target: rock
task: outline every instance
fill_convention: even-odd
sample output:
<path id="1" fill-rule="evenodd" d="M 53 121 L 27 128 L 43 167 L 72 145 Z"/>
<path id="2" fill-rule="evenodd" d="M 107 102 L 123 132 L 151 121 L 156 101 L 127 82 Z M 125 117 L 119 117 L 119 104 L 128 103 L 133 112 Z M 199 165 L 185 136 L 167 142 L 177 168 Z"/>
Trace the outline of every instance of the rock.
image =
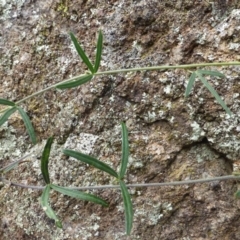
<path id="1" fill-rule="evenodd" d="M 5 176 L 9 180 L 30 185 L 44 185 L 39 164 L 42 150 L 48 137 L 54 136 L 55 140 L 50 157 L 50 178 L 54 183 L 64 186 L 82 186 L 115 184 L 113 179 L 106 174 L 76 160 L 69 159 L 62 154 L 62 149 L 68 147 L 91 155 L 118 169 L 121 156 L 121 140 L 120 121 L 126 121 L 129 132 L 131 156 L 126 180 L 130 183 L 155 182 L 162 182 L 228 175 L 232 173 L 234 162 L 240 158 L 239 119 L 239 66 L 212 68 L 217 69 L 226 75 L 225 79 L 212 78 L 208 80 L 227 103 L 234 115 L 231 119 L 200 82 L 196 82 L 189 99 L 183 97 L 189 74 L 186 70 L 146 71 L 114 75 L 95 76 L 92 81 L 77 88 L 62 91 L 53 89 L 32 98 L 21 104 L 28 114 L 38 135 L 39 142 L 36 146 L 32 146 L 19 115 L 13 115 L 5 125 L 0 128 L 0 149 L 1 155 L 0 168 L 28 152 L 35 154 Z M 73 32 L 93 62 L 95 55 L 95 43 L 98 30 L 102 29 L 104 37 L 104 47 L 100 71 L 145 66 L 234 61 L 239 60 L 239 42 L 240 4 L 233 1 L 214 1 L 213 5 L 204 1 L 162 1 L 154 0 L 122 1 L 40 1 L 14 0 L 0 2 L 0 61 L 0 97 L 14 101 L 18 101 L 27 96 L 66 79 L 82 74 L 87 70 L 70 41 L 69 32 Z M 139 188 L 130 190 L 135 212 L 131 239 L 240 239 L 240 232 L 237 220 L 239 216 L 239 202 L 232 196 L 238 187 L 235 181 L 152 188 Z M 4 185 L 0 190 L 1 239 L 130 239 L 125 236 L 123 206 L 119 189 L 92 191 L 107 200 L 111 204 L 108 209 L 52 192 L 50 200 L 51 205 L 63 223 L 63 230 L 56 229 L 53 221 L 46 216 L 39 203 L 40 191 L 30 190 Z"/>

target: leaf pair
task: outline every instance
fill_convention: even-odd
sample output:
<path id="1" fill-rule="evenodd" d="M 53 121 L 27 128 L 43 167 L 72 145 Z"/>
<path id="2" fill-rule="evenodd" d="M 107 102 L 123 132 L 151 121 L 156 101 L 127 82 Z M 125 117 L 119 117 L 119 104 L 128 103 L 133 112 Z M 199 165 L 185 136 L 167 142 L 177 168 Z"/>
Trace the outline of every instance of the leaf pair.
<path id="1" fill-rule="evenodd" d="M 96 72 L 98 71 L 100 64 L 102 52 L 103 42 L 103 35 L 101 31 L 99 31 L 99 33 L 97 43 L 97 50 L 95 60 L 95 64 L 93 65 L 90 60 L 87 56 L 82 47 L 81 47 L 73 33 L 70 33 L 70 36 L 73 43 L 80 57 L 86 65 L 91 73 L 92 74 L 87 74 L 82 76 L 71 79 L 71 80 L 64 83 L 62 83 L 56 86 L 56 88 L 63 89 L 73 88 L 83 84 L 91 80 Z"/>
<path id="2" fill-rule="evenodd" d="M 188 83 L 185 93 L 185 97 L 188 97 L 192 89 L 196 79 L 198 77 L 204 85 L 211 93 L 216 99 L 217 101 L 229 115 L 233 115 L 232 114 L 230 110 L 226 105 L 225 103 L 221 98 L 216 91 L 206 79 L 203 75 L 217 76 L 218 77 L 224 78 L 225 76 L 225 75 L 217 71 L 200 70 L 196 70 L 198 71 L 193 72 L 190 77 Z"/>
<path id="3" fill-rule="evenodd" d="M 122 152 L 121 165 L 119 174 L 112 168 L 107 164 L 95 158 L 85 154 L 72 150 L 68 149 L 64 149 L 63 152 L 66 155 L 70 156 L 74 158 L 90 165 L 96 168 L 109 174 L 118 179 L 122 179 L 125 175 L 128 162 L 129 153 L 128 134 L 126 126 L 124 123 L 121 124 L 122 128 Z"/>
<path id="4" fill-rule="evenodd" d="M 130 234 L 132 228 L 133 220 L 133 207 L 130 195 L 126 185 L 122 180 L 120 180 L 120 184 L 121 190 L 122 195 L 124 204 L 125 222 L 125 227 L 127 235 L 131 235 Z"/>
<path id="5" fill-rule="evenodd" d="M 93 75 L 89 74 L 85 75 L 82 76 L 78 77 L 77 77 L 71 80 L 60 84 L 55 87 L 62 90 L 64 89 L 73 88 L 81 85 L 89 81 L 93 78 Z"/>
<path id="6" fill-rule="evenodd" d="M 71 189 L 64 187 L 63 187 L 50 183 L 49 171 L 48 169 L 49 159 L 51 148 L 53 142 L 53 138 L 51 136 L 47 141 L 47 142 L 44 148 L 41 160 L 41 170 L 44 180 L 47 184 L 41 196 L 40 202 L 42 207 L 46 213 L 48 217 L 54 220 L 57 227 L 62 228 L 62 224 L 58 217 L 56 215 L 54 211 L 49 204 L 49 200 L 50 190 L 52 189 L 64 195 L 91 202 L 102 205 L 102 206 L 107 207 L 108 203 L 104 200 L 94 195 Z"/>
<path id="7" fill-rule="evenodd" d="M 46 214 L 49 218 L 54 220 L 57 227 L 62 228 L 62 224 L 58 217 L 56 215 L 54 211 L 49 204 L 49 200 L 50 190 L 51 189 L 50 184 L 47 184 L 43 191 L 43 192 L 40 199 L 40 203 L 42 207 Z"/>
<path id="8" fill-rule="evenodd" d="M 129 153 L 128 132 L 126 126 L 123 122 L 121 125 L 122 129 L 122 151 L 121 164 L 119 174 L 112 168 L 108 165 L 107 164 L 92 157 L 79 152 L 67 149 L 63 150 L 63 153 L 74 158 L 90 165 L 100 170 L 105 172 L 118 179 L 120 183 L 121 191 L 124 203 L 125 215 L 126 233 L 129 235 L 131 231 L 133 219 L 133 209 L 131 200 L 130 195 L 127 188 L 125 183 L 121 180 L 124 178 L 126 171 L 129 157 Z"/>
<path id="9" fill-rule="evenodd" d="M 33 144 L 36 144 L 37 142 L 36 136 L 34 130 L 34 129 L 30 120 L 28 116 L 24 110 L 19 106 L 18 106 L 13 102 L 6 99 L 0 99 L 0 104 L 8 106 L 12 107 L 8 109 L 7 109 L 0 118 L 0 126 L 4 124 L 13 113 L 17 110 L 22 118 L 25 125 L 27 131 Z"/>
<path id="10" fill-rule="evenodd" d="M 95 60 L 95 64 L 93 65 L 78 42 L 76 38 L 73 33 L 70 33 L 70 36 L 73 43 L 79 55 L 83 61 L 87 66 L 90 72 L 93 74 L 97 72 L 99 68 L 101 59 L 103 43 L 103 35 L 101 31 L 100 29 L 97 42 L 97 50 Z"/>
<path id="11" fill-rule="evenodd" d="M 54 184 L 47 184 L 43 191 L 43 192 L 40 199 L 40 203 L 43 209 L 49 218 L 50 218 L 54 220 L 57 227 L 62 228 L 62 224 L 60 220 L 57 216 L 54 211 L 49 204 L 50 189 L 51 190 L 52 189 L 64 195 L 65 195 L 78 199 L 91 202 L 102 205 L 102 206 L 107 207 L 108 205 L 108 203 L 104 200 L 94 195 L 82 192 L 77 190 L 71 189 L 64 187 L 59 186 Z"/>

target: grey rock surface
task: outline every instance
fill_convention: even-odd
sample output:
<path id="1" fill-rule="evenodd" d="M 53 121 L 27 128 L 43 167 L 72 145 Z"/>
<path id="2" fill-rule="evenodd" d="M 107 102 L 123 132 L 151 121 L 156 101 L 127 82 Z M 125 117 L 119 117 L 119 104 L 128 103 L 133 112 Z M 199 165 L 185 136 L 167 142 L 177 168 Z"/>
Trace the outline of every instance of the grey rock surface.
<path id="1" fill-rule="evenodd" d="M 32 146 L 20 116 L 15 113 L 0 129 L 0 168 L 27 153 L 32 153 L 27 162 L 20 165 L 5 176 L 9 180 L 29 185 L 44 185 L 40 170 L 40 157 L 47 138 L 53 135 L 55 139 L 50 160 L 50 177 L 54 183 L 64 186 L 82 186 L 116 184 L 111 177 L 62 154 L 62 149 L 67 148 L 78 150 L 96 157 L 118 170 L 121 153 L 121 135 L 120 122 L 125 121 L 128 128 L 131 154 L 127 176 L 128 183 L 162 182 L 228 175 L 237 167 L 240 155 L 239 119 L 240 109 L 239 84 L 240 66 L 214 68 L 227 75 L 225 79 L 210 78 L 209 80 L 226 102 L 234 115 L 230 118 L 201 83 L 197 82 L 189 98 L 183 98 L 189 75 L 185 70 L 149 71 L 96 77 L 90 82 L 77 88 L 63 91 L 51 90 L 29 100 L 21 105 L 29 114 L 38 136 L 38 145 Z M 33 93 L 71 77 L 84 73 L 87 69 L 78 57 L 68 34 L 71 30 L 79 40 L 91 59 L 94 59 L 97 31 L 101 29 L 104 36 L 104 47 L 100 71 L 132 67 L 209 62 L 239 61 L 240 37 L 240 4 L 236 1 L 164 1 L 155 0 L 123 1 L 88 1 L 84 0 L 60 1 L 0 0 L 0 98 L 6 98 L 12 101 L 17 101 Z M 52 192 L 50 204 L 63 222 L 63 230 L 56 228 L 53 221 L 46 216 L 39 203 L 40 191 L 18 188 L 6 185 L 0 188 L 0 239 L 80 239 L 84 240 L 105 239 L 161 239 L 165 240 L 240 239 L 239 218 L 239 202 L 233 197 L 239 185 L 236 181 L 229 181 L 171 187 L 130 189 L 134 207 L 134 222 L 131 237 L 125 237 L 123 204 L 119 190 L 97 190 L 91 191 L 110 202 L 110 208 L 103 208 L 90 203 L 77 200 Z"/>

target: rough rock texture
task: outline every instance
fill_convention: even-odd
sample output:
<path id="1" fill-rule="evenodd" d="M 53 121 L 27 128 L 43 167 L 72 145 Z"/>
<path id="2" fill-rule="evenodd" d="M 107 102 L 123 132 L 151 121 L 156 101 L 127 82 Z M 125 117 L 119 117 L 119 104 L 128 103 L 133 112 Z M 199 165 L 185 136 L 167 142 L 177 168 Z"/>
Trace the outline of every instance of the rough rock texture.
<path id="1" fill-rule="evenodd" d="M 67 158 L 60 152 L 64 148 L 76 149 L 96 157 L 118 169 L 121 152 L 120 121 L 126 121 L 129 132 L 131 155 L 127 178 L 129 183 L 153 182 L 193 179 L 231 174 L 240 156 L 239 118 L 240 110 L 240 97 L 239 92 L 240 66 L 217 68 L 226 75 L 225 79 L 212 78 L 210 81 L 225 100 L 234 115 L 230 119 L 200 82 L 196 83 L 190 98 L 184 100 L 184 93 L 189 73 L 183 70 L 142 72 L 96 77 L 89 83 L 75 89 L 63 91 L 52 90 L 31 99 L 21 105 L 28 112 L 37 133 L 39 142 L 36 146 L 32 146 L 21 119 L 16 113 L 0 129 L 0 168 L 28 152 L 33 153 L 34 157 L 29 157 L 30 162 L 24 163 L 6 175 L 9 180 L 31 185 L 44 185 L 39 166 L 39 159 L 46 140 L 51 134 L 55 137 L 50 164 L 50 176 L 53 182 L 65 186 L 83 186 L 114 183 L 112 178 L 71 158 Z M 130 67 L 240 60 L 240 1 L 216 0 L 211 3 L 207 1 L 157 0 L 108 1 L 66 0 L 60 1 L 0 0 L 0 97 L 15 101 L 70 77 L 83 73 L 87 69 L 79 58 L 70 40 L 68 32 L 73 31 L 90 57 L 94 58 L 97 30 L 102 29 L 104 36 L 104 47 L 101 71 Z M 238 187 L 236 181 L 228 181 L 176 187 L 131 189 L 131 195 L 135 210 L 133 230 L 130 237 L 125 237 L 123 206 L 119 190 L 107 190 L 91 191 L 108 200 L 110 208 L 105 208 L 52 193 L 51 204 L 63 222 L 63 230 L 57 229 L 52 221 L 48 219 L 38 202 L 41 192 L 6 186 L 0 189 L 0 239 L 123 239 L 161 239 L 165 240 L 240 239 L 240 230 L 238 220 L 240 216 L 239 203 L 233 196 Z"/>

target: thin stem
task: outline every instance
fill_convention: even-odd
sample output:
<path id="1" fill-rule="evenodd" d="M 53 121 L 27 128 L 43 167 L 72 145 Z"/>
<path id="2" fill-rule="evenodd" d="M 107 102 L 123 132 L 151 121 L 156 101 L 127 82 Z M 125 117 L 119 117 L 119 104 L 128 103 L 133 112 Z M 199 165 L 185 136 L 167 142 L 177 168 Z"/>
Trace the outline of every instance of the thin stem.
<path id="1" fill-rule="evenodd" d="M 17 160 L 15 160 L 15 161 L 0 169 L 0 173 L 2 172 L 6 172 L 10 170 L 16 166 L 16 165 L 27 161 L 29 160 L 23 160 L 26 158 L 30 156 L 32 154 L 28 154 L 22 157 Z"/>
<path id="2" fill-rule="evenodd" d="M 63 81 L 59 83 L 57 83 L 48 87 L 44 89 L 34 93 L 35 94 L 30 95 L 27 97 L 23 99 L 16 102 L 16 104 L 19 104 L 33 97 L 45 92 L 54 88 L 58 85 L 69 81 L 73 81 L 84 75 L 85 74 L 80 74 L 82 75 L 76 76 L 74 77 Z"/>
<path id="3" fill-rule="evenodd" d="M 203 183 L 215 181 L 237 180 L 239 180 L 240 176 L 238 175 L 227 175 L 225 176 L 216 177 L 210 178 L 206 178 L 193 180 L 179 181 L 168 182 L 156 183 L 152 183 L 132 184 L 128 184 L 125 186 L 130 187 L 154 187 L 167 186 L 186 185 L 190 184 Z M 45 186 L 38 186 L 28 185 L 12 182 L 2 177 L 0 177 L 0 181 L 2 181 L 2 182 L 10 185 L 19 187 L 24 188 L 39 190 L 43 190 Z M 76 187 L 67 187 L 68 189 L 81 190 L 101 189 L 114 188 L 120 188 L 120 185 L 100 185 L 98 186 Z"/>
<path id="4" fill-rule="evenodd" d="M 173 66 L 167 65 L 160 66 L 144 67 L 135 68 L 123 69 L 115 70 L 100 72 L 98 72 L 94 74 L 95 76 L 102 75 L 106 75 L 122 73 L 127 72 L 146 71 L 160 70 L 175 69 L 185 69 L 201 67 L 218 66 L 223 66 L 240 65 L 240 62 L 214 62 L 212 63 L 202 63 L 196 64 L 176 65 L 171 65 Z M 17 105 L 33 97 L 43 93 L 56 87 L 60 84 L 78 79 L 80 77 L 84 75 L 82 74 L 63 81 L 50 86 L 44 89 L 34 93 L 16 102 L 16 106 Z M 2 113 L 6 111 L 9 107 L 6 108 L 0 111 L 0 113 Z"/>
<path id="5" fill-rule="evenodd" d="M 20 100 L 15 103 L 17 105 L 23 102 L 24 102 L 29 99 L 34 97 L 35 96 L 39 95 L 45 92 L 54 88 L 56 88 L 57 85 L 70 81 L 73 81 L 79 78 L 80 77 L 84 75 L 82 74 L 78 76 L 76 76 L 74 77 L 63 81 L 59 83 L 57 83 L 46 88 L 36 92 Z M 0 113 L 4 112 L 11 107 L 8 107 L 0 111 Z"/>
<path id="6" fill-rule="evenodd" d="M 203 63 L 195 64 L 177 65 L 166 65 L 160 66 L 144 67 L 127 69 L 123 69 L 108 71 L 95 73 L 95 75 L 104 75 L 121 73 L 126 72 L 146 71 L 157 70 L 161 70 L 166 69 L 164 70 L 171 69 L 184 69 L 201 67 L 214 66 L 225 66 L 236 65 L 240 65 L 240 62 L 225 62 L 219 63 L 216 62 L 212 63 Z"/>

